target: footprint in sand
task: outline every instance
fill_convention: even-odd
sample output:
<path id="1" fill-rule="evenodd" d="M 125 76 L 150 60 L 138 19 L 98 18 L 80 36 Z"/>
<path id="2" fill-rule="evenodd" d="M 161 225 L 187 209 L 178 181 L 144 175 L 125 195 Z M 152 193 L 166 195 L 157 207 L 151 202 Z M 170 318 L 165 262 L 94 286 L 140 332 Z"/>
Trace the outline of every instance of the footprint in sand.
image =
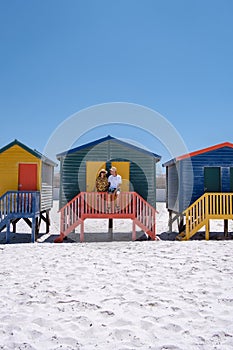
<path id="1" fill-rule="evenodd" d="M 132 337 L 132 331 L 129 329 L 115 329 L 112 333 L 112 334 L 116 340 L 121 341 L 126 340 Z"/>
<path id="2" fill-rule="evenodd" d="M 147 331 L 151 329 L 153 326 L 154 328 L 154 323 L 144 320 L 142 320 L 141 323 L 141 327 L 142 329 Z"/>
<path id="3" fill-rule="evenodd" d="M 113 312 L 109 310 L 105 310 L 100 312 L 103 316 L 107 317 L 105 316 L 110 317 L 114 317 L 115 316 L 114 312 Z"/>
<path id="4" fill-rule="evenodd" d="M 173 323 L 168 323 L 170 324 L 165 324 L 167 325 L 161 328 L 165 329 L 170 331 L 168 332 L 173 332 L 177 333 L 183 331 L 183 328 L 177 324 Z"/>
<path id="5" fill-rule="evenodd" d="M 37 318 L 35 319 L 31 322 L 41 327 L 48 328 L 46 327 L 50 327 L 50 322 L 47 320 L 43 318 Z"/>

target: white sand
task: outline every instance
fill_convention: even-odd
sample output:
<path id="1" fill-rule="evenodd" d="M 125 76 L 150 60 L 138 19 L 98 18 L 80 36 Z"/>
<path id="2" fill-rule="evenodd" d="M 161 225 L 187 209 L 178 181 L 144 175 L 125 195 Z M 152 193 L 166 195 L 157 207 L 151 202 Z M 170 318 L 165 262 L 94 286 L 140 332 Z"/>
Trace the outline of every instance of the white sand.
<path id="1" fill-rule="evenodd" d="M 232 259 L 233 241 L 198 241 L 180 242 L 160 241 L 136 242 L 124 241 L 120 242 L 74 243 L 54 244 L 50 243 L 54 237 L 44 237 L 44 243 L 34 243 L 14 244 L 19 236 L 15 235 L 11 245 L 0 244 L 0 349 L 99 349 L 103 350 L 150 349 L 233 349 L 233 268 Z M 167 214 L 164 204 L 159 204 L 158 225 L 158 234 L 167 229 Z M 56 203 L 52 213 L 51 233 L 58 234 L 59 227 Z M 89 232 L 97 228 L 97 223 L 94 219 L 88 228 Z M 127 232 L 127 223 L 121 223 L 120 230 Z M 221 231 L 220 223 L 215 223 L 214 231 Z"/>

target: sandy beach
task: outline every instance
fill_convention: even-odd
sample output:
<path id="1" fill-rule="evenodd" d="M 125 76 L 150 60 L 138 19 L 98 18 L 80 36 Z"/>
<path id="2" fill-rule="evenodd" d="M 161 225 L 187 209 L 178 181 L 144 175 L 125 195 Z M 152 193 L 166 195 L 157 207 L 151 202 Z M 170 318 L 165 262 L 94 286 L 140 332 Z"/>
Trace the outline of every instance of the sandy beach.
<path id="1" fill-rule="evenodd" d="M 196 240 L 186 242 L 168 241 L 162 240 L 154 242 L 150 241 L 139 242 L 123 241 L 75 243 L 71 239 L 62 244 L 52 244 L 52 238 L 60 232 L 56 203 L 52 212 L 51 235 L 34 244 L 28 243 L 20 244 L 12 238 L 10 245 L 0 244 L 0 349 L 105 349 L 130 350 L 137 349 L 233 349 L 233 279 L 232 254 L 233 240 L 210 241 Z M 165 205 L 161 202 L 158 217 L 158 229 L 160 233 L 166 231 L 167 219 Z M 115 229 L 121 228 L 122 232 L 129 230 L 129 223 L 116 223 Z M 92 232 L 93 226 L 89 223 L 86 231 Z M 29 235 L 20 234 L 27 240 Z M 221 227 L 216 225 L 216 230 L 221 231 Z"/>

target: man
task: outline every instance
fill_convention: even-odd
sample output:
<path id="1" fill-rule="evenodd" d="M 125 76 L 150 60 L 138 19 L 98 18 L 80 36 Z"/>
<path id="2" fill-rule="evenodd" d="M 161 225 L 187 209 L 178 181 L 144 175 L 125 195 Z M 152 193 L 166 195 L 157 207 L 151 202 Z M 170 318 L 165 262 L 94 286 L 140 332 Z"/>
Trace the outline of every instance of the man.
<path id="1" fill-rule="evenodd" d="M 120 175 L 118 174 L 117 173 L 117 169 L 116 167 L 112 167 L 110 170 L 111 175 L 108 178 L 109 186 L 108 193 L 115 194 L 116 198 L 116 207 L 117 211 L 120 211 L 120 197 L 119 199 L 120 193 L 120 186 L 122 183 L 122 179 Z"/>

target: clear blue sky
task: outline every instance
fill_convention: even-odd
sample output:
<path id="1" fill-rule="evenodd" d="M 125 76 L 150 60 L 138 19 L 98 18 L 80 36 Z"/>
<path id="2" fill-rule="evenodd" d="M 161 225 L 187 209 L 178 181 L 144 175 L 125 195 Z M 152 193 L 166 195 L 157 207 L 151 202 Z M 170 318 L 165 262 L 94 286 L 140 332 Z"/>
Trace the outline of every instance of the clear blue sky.
<path id="1" fill-rule="evenodd" d="M 75 113 L 85 108 L 98 104 L 110 102 L 127 102 L 142 105 L 155 110 L 168 119 L 180 133 L 189 150 L 192 151 L 226 141 L 233 142 L 233 0 L 61 0 L 0 0 L 0 115 L 1 121 L 0 148 L 16 138 L 30 147 L 42 151 L 49 137 L 59 124 Z M 106 127 L 86 134 L 83 143 L 106 136 Z M 137 134 L 135 138 L 152 151 L 160 154 L 152 140 L 149 144 L 146 136 Z M 123 132 L 120 128 L 108 130 L 108 134 L 119 137 Z"/>

